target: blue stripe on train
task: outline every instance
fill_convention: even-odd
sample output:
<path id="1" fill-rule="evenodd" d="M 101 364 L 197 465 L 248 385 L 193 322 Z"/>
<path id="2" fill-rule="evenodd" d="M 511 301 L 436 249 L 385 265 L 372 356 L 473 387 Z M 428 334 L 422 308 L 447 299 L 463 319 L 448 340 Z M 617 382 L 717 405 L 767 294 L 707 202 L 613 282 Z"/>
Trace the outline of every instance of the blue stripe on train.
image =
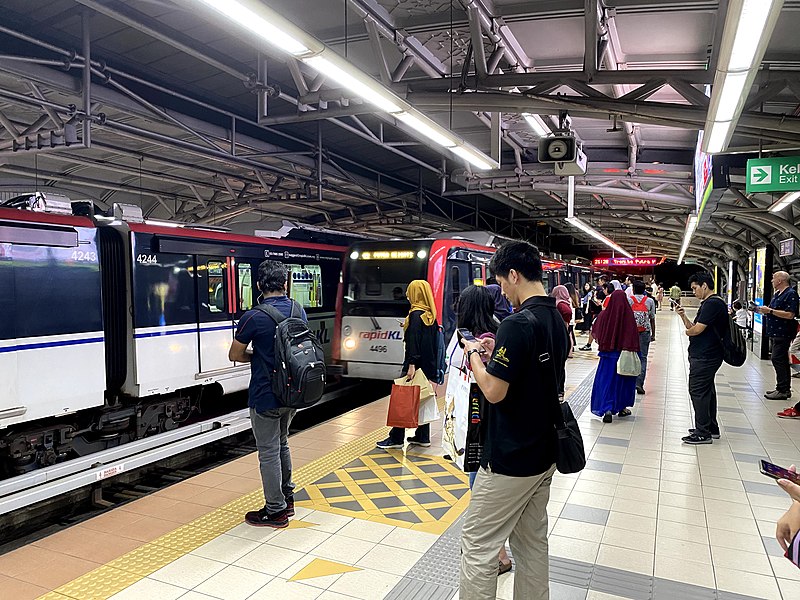
<path id="1" fill-rule="evenodd" d="M 197 333 L 197 328 L 185 329 L 169 331 L 138 333 L 134 335 L 136 339 L 148 338 L 193 333 Z M 218 331 L 231 330 L 235 327 L 232 325 L 227 325 L 223 326 L 219 326 L 201 329 L 200 333 Z"/>
<path id="2" fill-rule="evenodd" d="M 56 347 L 80 345 L 103 342 L 105 337 L 99 337 L 97 338 L 91 338 L 75 340 L 68 340 L 48 342 L 21 344 L 13 346 L 5 347 L 0 348 L 0 353 L 7 353 L 17 351 L 31 350 Z"/>

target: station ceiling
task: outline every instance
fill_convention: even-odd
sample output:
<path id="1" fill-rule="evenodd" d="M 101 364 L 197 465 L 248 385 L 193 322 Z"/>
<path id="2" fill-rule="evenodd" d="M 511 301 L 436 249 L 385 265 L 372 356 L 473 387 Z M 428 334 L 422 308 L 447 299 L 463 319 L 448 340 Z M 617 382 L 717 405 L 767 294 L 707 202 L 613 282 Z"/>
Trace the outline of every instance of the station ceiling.
<path id="1" fill-rule="evenodd" d="M 495 131 L 500 169 L 476 172 L 447 151 L 421 142 L 403 124 L 326 81 L 325 76 L 240 31 L 193 0 L 5 0 L 0 22 L 0 199 L 36 187 L 91 200 L 104 209 L 116 202 L 141 204 L 147 217 L 217 225 L 250 231 L 284 219 L 374 236 L 405 237 L 474 230 L 533 240 L 547 251 L 591 256 L 608 254 L 606 247 L 565 223 L 567 182 L 537 160 L 538 139 L 521 114 L 538 114 L 553 128 L 561 110 L 567 110 L 589 161 L 587 174 L 576 177 L 576 213 L 632 253 L 678 255 L 688 214 L 695 208 L 693 160 L 708 107 L 707 87 L 712 83 L 728 0 L 262 0 L 406 100 L 489 155 Z M 708 264 L 743 258 L 753 247 L 800 235 L 793 207 L 778 215 L 766 212 L 774 197 L 745 193 L 742 157 L 755 152 L 800 154 L 800 0 L 786 0 L 728 154 L 730 183 L 700 225 L 687 256 Z M 88 108 L 82 79 L 88 49 L 93 71 Z"/>

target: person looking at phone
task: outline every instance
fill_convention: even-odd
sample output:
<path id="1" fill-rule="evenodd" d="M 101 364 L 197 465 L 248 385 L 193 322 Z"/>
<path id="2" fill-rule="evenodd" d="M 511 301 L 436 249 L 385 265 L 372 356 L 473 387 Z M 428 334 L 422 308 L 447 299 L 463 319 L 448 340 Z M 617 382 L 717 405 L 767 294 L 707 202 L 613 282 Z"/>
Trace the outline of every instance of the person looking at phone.
<path id="1" fill-rule="evenodd" d="M 772 283 L 774 290 L 774 295 L 768 307 L 755 307 L 754 312 L 765 315 L 765 335 L 770 338 L 771 350 L 771 361 L 776 374 L 776 388 L 765 393 L 764 398 L 772 400 L 783 400 L 791 398 L 791 372 L 789 356 L 789 347 L 797 332 L 797 324 L 794 320 L 798 313 L 798 293 L 789 285 L 790 275 L 784 271 L 778 271 L 772 275 Z"/>
<path id="2" fill-rule="evenodd" d="M 408 315 L 403 323 L 405 352 L 403 370 L 409 380 L 413 379 L 416 369 L 421 369 L 426 378 L 435 375 L 437 368 L 437 336 L 438 330 L 437 313 L 430 284 L 424 280 L 415 280 L 410 283 L 406 291 L 406 296 L 411 305 Z M 385 449 L 403 448 L 405 429 L 394 426 L 386 439 L 376 443 L 377 447 Z M 410 445 L 430 447 L 430 424 L 426 423 L 417 427 L 414 436 L 407 439 Z"/>
<path id="3" fill-rule="evenodd" d="M 498 330 L 491 359 L 485 367 L 480 354 L 486 342 L 464 341 L 464 348 L 475 379 L 486 400 L 483 454 L 463 526 L 459 597 L 463 600 L 493 600 L 497 595 L 497 550 L 508 538 L 515 561 L 514 600 L 549 600 L 549 568 L 546 509 L 556 460 L 557 442 L 555 416 L 558 409 L 557 373 L 563 373 L 568 349 L 567 330 L 552 298 L 548 296 L 542 282 L 542 264 L 538 249 L 527 242 L 510 242 L 499 247 L 489 266 L 517 311 L 502 322 Z"/>
<path id="4" fill-rule="evenodd" d="M 800 567 L 800 537 L 798 533 L 800 529 L 800 485 L 788 478 L 780 478 L 777 483 L 791 498 L 792 502 L 788 510 L 781 516 L 776 525 L 776 539 L 786 553 L 786 557 L 796 565 Z M 797 473 L 795 465 L 791 465 L 788 470 L 792 475 Z"/>
<path id="5" fill-rule="evenodd" d="M 689 430 L 689 435 L 681 439 L 685 444 L 712 444 L 712 438 L 717 439 L 721 436 L 717 418 L 717 398 L 715 384 L 715 376 L 723 361 L 723 348 L 721 339 L 729 326 L 726 301 L 714 294 L 714 280 L 708 272 L 701 272 L 689 277 L 690 288 L 701 303 L 694 321 L 688 319 L 682 306 L 678 305 L 674 309 L 682 320 L 689 338 L 688 356 L 690 369 L 688 387 L 695 414 L 695 428 Z"/>

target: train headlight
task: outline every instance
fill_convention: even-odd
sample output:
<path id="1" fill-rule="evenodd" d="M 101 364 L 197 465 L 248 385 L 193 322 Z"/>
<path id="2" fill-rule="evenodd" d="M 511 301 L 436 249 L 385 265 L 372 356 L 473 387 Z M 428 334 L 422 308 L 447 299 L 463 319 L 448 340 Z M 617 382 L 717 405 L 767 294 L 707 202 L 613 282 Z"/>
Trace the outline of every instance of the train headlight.
<path id="1" fill-rule="evenodd" d="M 357 260 L 359 257 L 359 252 L 357 251 L 353 251 L 350 255 L 350 259 L 355 260 Z"/>
<path id="2" fill-rule="evenodd" d="M 344 342 L 343 347 L 344 345 L 345 350 L 351 351 L 355 349 L 357 345 L 357 343 L 355 339 L 351 338 L 348 338 L 344 340 Z"/>
<path id="3" fill-rule="evenodd" d="M 420 259 L 424 259 L 427 257 L 427 253 L 425 250 L 421 250 L 417 252 L 417 257 Z"/>
<path id="4" fill-rule="evenodd" d="M 347 325 L 343 327 L 343 335 L 346 337 L 350 336 L 352 332 L 352 327 L 348 325 Z"/>

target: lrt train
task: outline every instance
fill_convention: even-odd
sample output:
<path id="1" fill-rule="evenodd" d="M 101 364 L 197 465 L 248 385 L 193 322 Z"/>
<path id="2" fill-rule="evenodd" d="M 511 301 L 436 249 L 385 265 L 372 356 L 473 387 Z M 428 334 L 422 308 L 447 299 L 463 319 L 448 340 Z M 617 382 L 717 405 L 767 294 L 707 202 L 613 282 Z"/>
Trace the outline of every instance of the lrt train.
<path id="1" fill-rule="evenodd" d="M 384 242 L 359 242 L 350 246 L 345 257 L 343 273 L 342 297 L 337 309 L 337 322 L 342 329 L 336 333 L 342 344 L 333 357 L 341 363 L 345 377 L 391 380 L 400 376 L 404 354 L 402 322 L 410 309 L 405 295 L 408 284 L 413 280 L 427 280 L 431 286 L 439 320 L 443 328 L 446 340 L 450 339 L 456 327 L 456 303 L 461 291 L 470 285 L 485 285 L 491 275 L 487 267 L 496 249 L 461 239 L 422 239 Z M 543 259 L 545 287 L 550 286 L 555 272 L 566 267 L 564 262 Z"/>
<path id="2" fill-rule="evenodd" d="M 131 219 L 118 206 L 118 218 L 72 216 L 68 200 L 59 207 L 62 214 L 0 207 L 0 461 L 0 472 L 5 478 L 172 429 L 199 415 L 209 399 L 248 388 L 250 365 L 230 363 L 227 354 L 238 319 L 259 300 L 255 284 L 258 266 L 266 257 L 284 262 L 289 270 L 288 293 L 306 309 L 311 326 L 330 354 L 333 330 L 344 245 L 261 238 L 173 224 L 144 222 L 140 212 Z M 43 197 L 32 203 L 43 208 Z"/>

